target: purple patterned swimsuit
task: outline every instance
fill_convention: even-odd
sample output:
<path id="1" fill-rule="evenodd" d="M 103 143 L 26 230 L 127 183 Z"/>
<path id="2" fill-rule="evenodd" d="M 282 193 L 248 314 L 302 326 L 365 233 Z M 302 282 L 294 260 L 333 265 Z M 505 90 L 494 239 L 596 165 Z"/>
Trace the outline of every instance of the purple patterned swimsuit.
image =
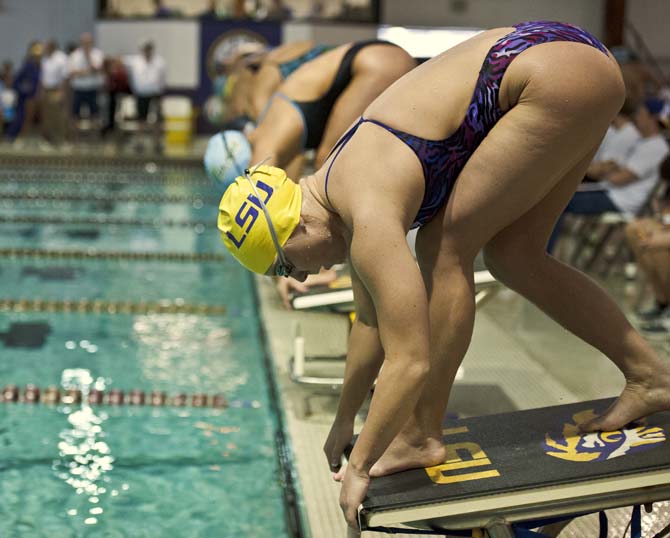
<path id="1" fill-rule="evenodd" d="M 361 117 L 330 151 L 336 153 L 328 168 L 325 181 L 325 192 L 328 197 L 328 181 L 331 167 L 342 149 L 362 123 L 372 123 L 385 129 L 399 138 L 411 148 L 421 162 L 426 186 L 423 201 L 411 228 L 425 224 L 433 218 L 448 199 L 458 177 L 468 160 L 491 129 L 503 115 L 499 105 L 498 98 L 501 82 L 507 68 L 516 56 L 534 45 L 554 41 L 567 41 L 588 44 L 608 55 L 607 49 L 593 36 L 580 28 L 560 22 L 534 21 L 515 25 L 515 30 L 498 40 L 489 51 L 481 68 L 472 99 L 463 122 L 455 132 L 443 140 L 427 140 L 388 126 L 376 120 Z"/>

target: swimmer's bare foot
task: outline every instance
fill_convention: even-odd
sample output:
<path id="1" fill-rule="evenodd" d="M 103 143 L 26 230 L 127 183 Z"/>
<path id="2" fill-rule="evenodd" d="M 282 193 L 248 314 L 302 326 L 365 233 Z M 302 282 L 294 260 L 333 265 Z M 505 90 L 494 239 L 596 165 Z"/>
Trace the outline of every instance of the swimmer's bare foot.
<path id="1" fill-rule="evenodd" d="M 436 437 L 424 437 L 420 440 L 409 440 L 401 433 L 392 442 L 378 461 L 372 467 L 370 471 L 370 477 L 379 477 L 415 468 L 424 468 L 444 463 L 446 456 L 446 450 L 441 439 Z"/>
<path id="2" fill-rule="evenodd" d="M 617 400 L 600 416 L 578 426 L 583 432 L 602 431 L 612 431 L 621 429 L 631 422 L 659 411 L 670 410 L 670 373 L 666 369 L 649 376 L 645 380 L 628 381 L 624 390 Z"/>

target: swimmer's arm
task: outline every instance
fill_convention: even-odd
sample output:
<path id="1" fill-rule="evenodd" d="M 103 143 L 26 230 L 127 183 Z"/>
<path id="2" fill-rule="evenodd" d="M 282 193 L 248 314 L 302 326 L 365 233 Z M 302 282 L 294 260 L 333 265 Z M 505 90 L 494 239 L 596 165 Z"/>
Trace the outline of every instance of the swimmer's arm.
<path id="1" fill-rule="evenodd" d="M 350 457 L 349 463 L 357 472 L 366 473 L 379 458 L 409 418 L 418 400 L 429 370 L 429 321 L 427 295 L 419 269 L 408 247 L 403 226 L 396 220 L 379 216 L 393 215 L 397 208 L 377 208 L 376 214 L 354 219 L 354 231 L 351 247 L 352 263 L 369 293 L 375 307 L 380 340 L 385 356 L 384 367 L 378 377 L 375 391 L 365 424 Z"/>
<path id="2" fill-rule="evenodd" d="M 277 89 L 281 83 L 281 78 L 275 65 L 263 63 L 258 73 L 254 76 L 252 89 L 250 87 L 250 117 L 257 121 L 265 109 L 272 95 Z"/>
<path id="3" fill-rule="evenodd" d="M 262 122 L 258 124 L 253 133 L 248 137 L 252 147 L 251 163 L 255 163 L 268 158 L 267 164 L 284 168 L 298 156 L 301 149 L 300 145 L 302 129 L 301 123 L 293 121 L 293 116 L 281 114 L 280 109 L 275 107 L 275 98 Z"/>
<path id="4" fill-rule="evenodd" d="M 353 424 L 355 417 L 374 382 L 380 370 L 384 357 L 379 336 L 374 306 L 370 297 L 355 271 L 351 268 L 352 285 L 356 311 L 356 319 L 353 324 L 350 335 L 342 389 L 335 420 L 340 423 Z"/>
<path id="5" fill-rule="evenodd" d="M 237 79 L 233 86 L 232 93 L 226 97 L 228 106 L 225 107 L 225 114 L 227 118 L 232 119 L 245 114 L 252 118 L 250 111 L 250 100 L 249 95 L 253 81 L 253 75 L 243 70 L 232 77 L 228 81 Z"/>

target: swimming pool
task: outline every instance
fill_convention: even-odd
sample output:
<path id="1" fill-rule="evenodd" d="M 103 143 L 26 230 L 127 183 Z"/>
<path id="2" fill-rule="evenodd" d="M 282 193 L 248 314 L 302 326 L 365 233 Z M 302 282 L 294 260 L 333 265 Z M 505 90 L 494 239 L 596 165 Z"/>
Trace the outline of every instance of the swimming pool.
<path id="1" fill-rule="evenodd" d="M 284 537 L 301 535 L 282 439 L 282 429 L 257 312 L 253 279 L 235 263 L 223 258 L 215 225 L 217 194 L 196 169 L 191 181 L 183 180 L 184 170 L 159 169 L 148 181 L 145 169 L 80 169 L 48 168 L 4 167 L 0 195 L 0 387 L 11 383 L 23 390 L 27 384 L 79 390 L 85 403 L 34 404 L 0 403 L 0 536 L 67 536 Z M 128 396 L 133 389 L 178 394 L 224 394 L 228 408 L 128 405 Z M 125 405 L 87 405 L 89 391 L 124 391 Z M 13 169 L 19 180 L 7 181 Z"/>

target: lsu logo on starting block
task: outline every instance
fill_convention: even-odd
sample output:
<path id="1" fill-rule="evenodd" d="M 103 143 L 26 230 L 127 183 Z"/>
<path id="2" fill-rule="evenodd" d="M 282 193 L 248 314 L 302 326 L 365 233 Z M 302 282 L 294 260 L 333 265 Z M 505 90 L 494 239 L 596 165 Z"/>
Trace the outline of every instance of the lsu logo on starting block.
<path id="1" fill-rule="evenodd" d="M 424 469 L 428 476 L 435 484 L 448 484 L 499 477 L 500 473 L 496 470 L 487 455 L 478 444 L 471 441 L 446 443 L 447 457 L 445 463 Z M 468 427 L 462 427 L 450 428 L 443 431 L 443 435 L 452 435 L 468 433 Z"/>
<path id="2" fill-rule="evenodd" d="M 230 231 L 226 231 L 226 235 L 235 246 L 240 249 L 259 216 L 259 212 L 262 212 L 262 207 L 258 198 L 251 193 L 243 203 L 235 216 L 235 222 L 244 234 L 238 239 Z M 259 179 L 256 183 L 257 190 L 265 192 L 265 196 L 263 203 L 267 205 L 274 191 L 274 189 Z"/>
<path id="3" fill-rule="evenodd" d="M 562 431 L 559 435 L 546 434 L 543 444 L 543 448 L 546 454 L 559 459 L 577 462 L 589 462 L 610 460 L 622 456 L 655 448 L 668 439 L 662 428 L 646 426 L 643 421 L 640 426 L 608 432 L 597 432 L 584 434 L 579 431 L 578 425 L 597 416 L 594 410 L 590 409 L 576 413 L 572 417 L 572 421 L 564 423 Z"/>

